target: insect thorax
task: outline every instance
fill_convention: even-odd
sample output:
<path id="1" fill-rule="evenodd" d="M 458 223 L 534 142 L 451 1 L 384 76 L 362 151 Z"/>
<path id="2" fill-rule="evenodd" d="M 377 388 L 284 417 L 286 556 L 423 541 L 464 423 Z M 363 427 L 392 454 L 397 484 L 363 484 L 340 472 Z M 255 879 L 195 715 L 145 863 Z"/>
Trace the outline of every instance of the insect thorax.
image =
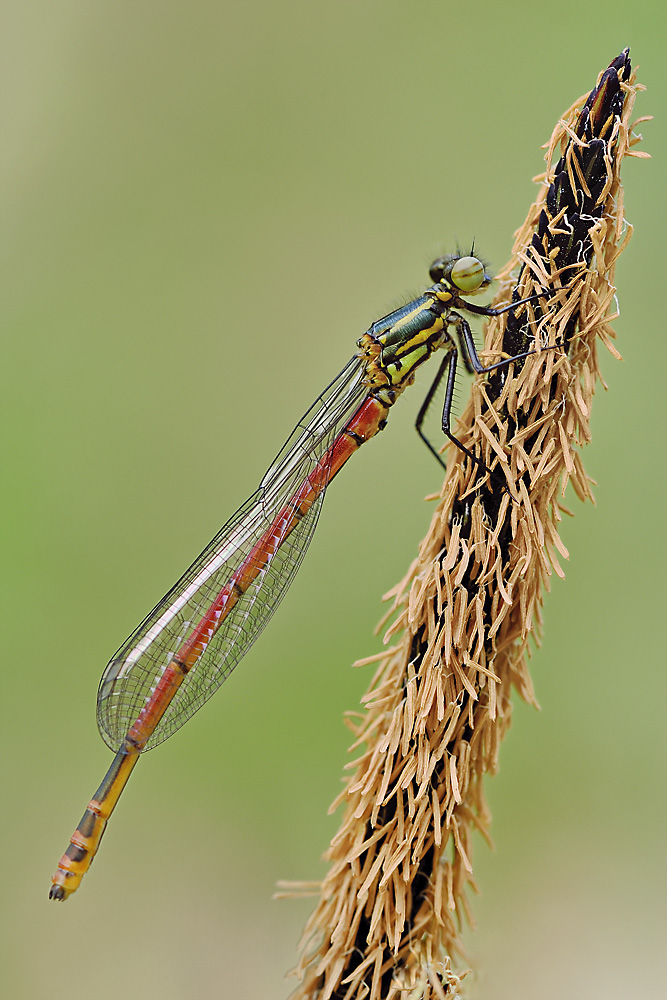
<path id="1" fill-rule="evenodd" d="M 430 291 L 373 324 L 358 342 L 360 357 L 366 362 L 365 380 L 375 395 L 388 405 L 392 404 L 401 392 L 413 382 L 416 369 L 449 339 L 446 328 L 449 303 Z"/>

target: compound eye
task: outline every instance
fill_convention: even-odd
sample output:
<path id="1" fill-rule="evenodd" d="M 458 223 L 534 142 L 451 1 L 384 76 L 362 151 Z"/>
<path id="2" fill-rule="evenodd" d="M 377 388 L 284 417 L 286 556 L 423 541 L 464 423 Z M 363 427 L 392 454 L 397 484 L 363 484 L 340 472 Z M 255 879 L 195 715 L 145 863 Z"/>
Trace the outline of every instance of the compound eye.
<path id="1" fill-rule="evenodd" d="M 450 261 L 448 257 L 443 256 L 436 259 L 432 264 L 429 270 L 430 279 L 435 283 L 442 281 L 445 275 L 446 268 Z"/>
<path id="2" fill-rule="evenodd" d="M 452 268 L 450 274 L 450 281 L 461 291 L 470 293 L 479 289 L 485 281 L 484 265 L 477 258 L 470 256 L 459 258 Z"/>

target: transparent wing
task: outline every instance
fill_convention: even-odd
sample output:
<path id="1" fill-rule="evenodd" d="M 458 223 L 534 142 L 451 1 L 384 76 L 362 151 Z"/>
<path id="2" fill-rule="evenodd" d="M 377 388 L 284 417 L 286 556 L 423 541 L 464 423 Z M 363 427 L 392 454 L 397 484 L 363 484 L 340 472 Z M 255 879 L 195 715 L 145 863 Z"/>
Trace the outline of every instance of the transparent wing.
<path id="1" fill-rule="evenodd" d="M 234 605 L 217 629 L 211 629 L 206 643 L 146 745 L 147 750 L 164 741 L 183 725 L 217 690 L 262 631 L 291 583 L 312 537 L 320 511 L 328 479 L 326 464 L 329 449 L 368 393 L 362 361 L 355 357 L 323 392 L 300 421 L 263 478 L 257 491 L 241 506 L 191 566 L 116 653 L 102 676 L 98 693 L 98 725 L 104 741 L 116 751 L 146 703 L 173 656 L 185 645 L 222 596 L 235 588 Z M 321 487 L 311 492 L 284 538 L 278 529 L 294 510 L 294 499 L 315 470 Z M 244 591 L 239 595 L 238 580 L 243 580 Z"/>

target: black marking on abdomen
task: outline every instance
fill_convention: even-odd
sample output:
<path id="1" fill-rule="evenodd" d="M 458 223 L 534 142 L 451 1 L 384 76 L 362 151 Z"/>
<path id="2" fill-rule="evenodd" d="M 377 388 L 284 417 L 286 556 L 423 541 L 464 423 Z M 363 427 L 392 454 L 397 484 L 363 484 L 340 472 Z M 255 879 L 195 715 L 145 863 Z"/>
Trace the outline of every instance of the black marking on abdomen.
<path id="1" fill-rule="evenodd" d="M 89 852 L 87 848 L 79 846 L 71 842 L 64 854 L 73 862 L 78 863 L 82 862 Z"/>
<path id="2" fill-rule="evenodd" d="M 343 433 L 350 437 L 359 447 L 367 441 L 367 438 L 359 434 L 354 431 L 349 429 L 345 429 Z"/>
<path id="3" fill-rule="evenodd" d="M 77 828 L 80 833 L 85 837 L 90 837 L 94 830 L 98 817 L 89 809 L 87 809 L 82 818 Z"/>

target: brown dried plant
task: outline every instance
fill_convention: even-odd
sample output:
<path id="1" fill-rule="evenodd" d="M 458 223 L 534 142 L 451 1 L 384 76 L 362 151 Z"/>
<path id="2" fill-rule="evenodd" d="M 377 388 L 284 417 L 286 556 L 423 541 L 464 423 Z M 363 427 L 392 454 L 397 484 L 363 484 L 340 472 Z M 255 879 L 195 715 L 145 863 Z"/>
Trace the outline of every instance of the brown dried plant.
<path id="1" fill-rule="evenodd" d="M 386 596 L 392 601 L 386 651 L 359 664 L 378 663 L 361 712 L 347 719 L 361 753 L 332 809 L 344 804 L 343 822 L 328 851 L 329 871 L 321 886 L 319 902 L 306 927 L 295 1000 L 421 1000 L 460 996 L 460 980 L 450 963 L 463 953 L 460 932 L 464 917 L 471 921 L 466 887 L 474 888 L 471 840 L 475 829 L 488 841 L 490 817 L 483 793 L 483 774 L 496 771 L 500 743 L 510 723 L 512 687 L 527 702 L 535 701 L 527 664 L 529 637 L 540 638 L 541 604 L 552 572 L 563 575 L 557 556 L 568 556 L 558 532 L 568 482 L 583 501 L 593 495 L 577 449 L 590 441 L 589 416 L 598 372 L 597 340 L 619 357 L 613 345 L 614 266 L 631 233 L 624 219 L 619 167 L 637 141 L 629 121 L 638 87 L 625 50 L 600 77 L 593 93 L 577 101 L 557 124 L 549 144 L 539 194 L 516 238 L 512 259 L 500 274 L 496 306 L 538 295 L 524 307 L 489 321 L 485 339 L 487 363 L 537 347 L 536 354 L 478 379 L 455 434 L 485 464 L 487 471 L 448 445 L 448 471 L 429 530 L 405 579 Z"/>

